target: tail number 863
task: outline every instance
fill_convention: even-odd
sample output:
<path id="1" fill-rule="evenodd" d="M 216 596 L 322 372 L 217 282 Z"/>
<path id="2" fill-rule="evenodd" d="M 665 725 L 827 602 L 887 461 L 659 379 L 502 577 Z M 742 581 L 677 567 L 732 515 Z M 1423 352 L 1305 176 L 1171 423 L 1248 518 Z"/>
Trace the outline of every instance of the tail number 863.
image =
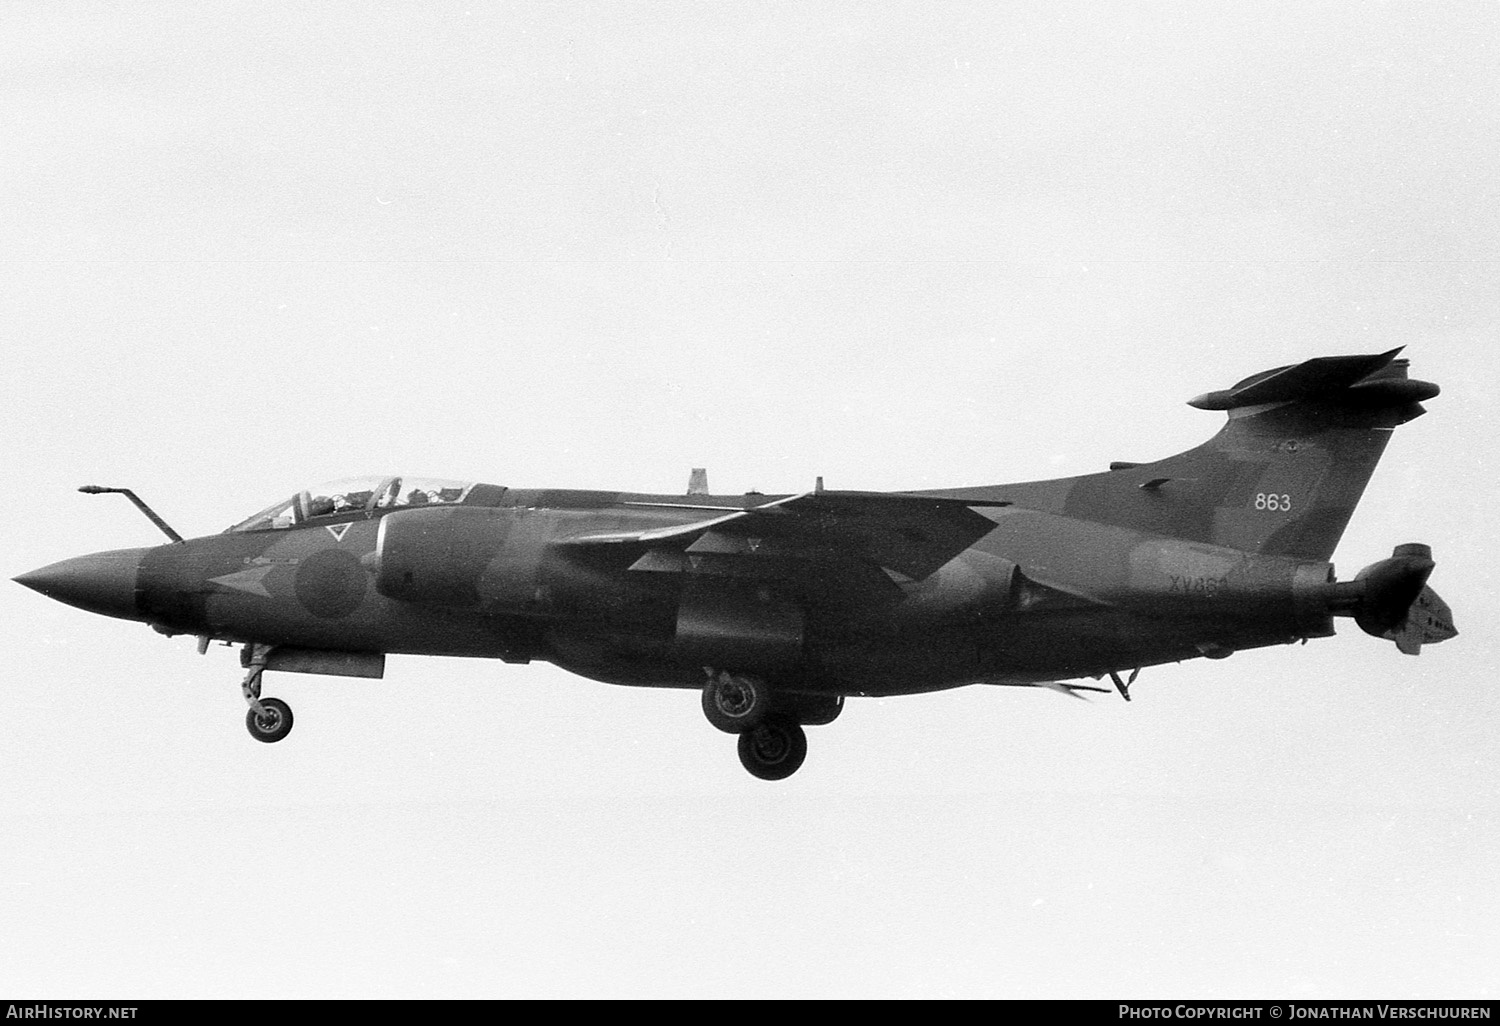
<path id="1" fill-rule="evenodd" d="M 1287 494 L 1265 493 L 1256 493 L 1253 507 L 1257 510 L 1282 512 L 1290 511 L 1292 504 L 1291 497 Z"/>

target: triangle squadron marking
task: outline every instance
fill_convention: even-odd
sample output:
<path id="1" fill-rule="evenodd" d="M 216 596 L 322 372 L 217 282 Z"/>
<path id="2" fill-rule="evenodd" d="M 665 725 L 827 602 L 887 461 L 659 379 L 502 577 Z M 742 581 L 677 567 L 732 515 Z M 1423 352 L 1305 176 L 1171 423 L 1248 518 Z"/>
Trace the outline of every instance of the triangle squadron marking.
<path id="1" fill-rule="evenodd" d="M 229 589 L 241 591 L 261 597 L 271 598 L 272 596 L 263 583 L 264 578 L 275 568 L 269 565 L 262 565 L 209 579 L 209 582 Z"/>

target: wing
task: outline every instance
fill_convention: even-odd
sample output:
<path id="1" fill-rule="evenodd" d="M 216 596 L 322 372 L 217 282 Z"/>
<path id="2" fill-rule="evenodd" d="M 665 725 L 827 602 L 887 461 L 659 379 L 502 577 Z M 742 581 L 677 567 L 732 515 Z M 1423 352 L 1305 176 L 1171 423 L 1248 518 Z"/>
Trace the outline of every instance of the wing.
<path id="1" fill-rule="evenodd" d="M 819 491 L 794 495 L 691 523 L 631 532 L 592 533 L 558 540 L 554 545 L 580 552 L 605 549 L 641 550 L 629 569 L 645 572 L 691 573 L 790 581 L 807 596 L 900 597 L 900 583 L 924 579 L 994 528 L 994 522 L 975 510 L 976 506 L 1002 506 L 1010 503 L 933 498 L 893 493 Z M 724 508 L 680 504 L 643 503 L 638 505 L 705 510 Z"/>

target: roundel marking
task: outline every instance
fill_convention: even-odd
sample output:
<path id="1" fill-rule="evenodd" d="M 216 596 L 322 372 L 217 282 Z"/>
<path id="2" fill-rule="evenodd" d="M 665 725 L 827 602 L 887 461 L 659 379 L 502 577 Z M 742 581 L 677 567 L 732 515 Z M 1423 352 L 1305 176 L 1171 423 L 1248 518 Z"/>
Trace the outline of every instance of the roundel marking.
<path id="1" fill-rule="evenodd" d="M 324 549 L 303 560 L 297 570 L 294 582 L 295 593 L 299 601 L 309 612 L 326 619 L 344 618 L 358 608 L 364 598 L 367 586 L 367 575 L 358 558 L 348 551 L 340 549 Z"/>

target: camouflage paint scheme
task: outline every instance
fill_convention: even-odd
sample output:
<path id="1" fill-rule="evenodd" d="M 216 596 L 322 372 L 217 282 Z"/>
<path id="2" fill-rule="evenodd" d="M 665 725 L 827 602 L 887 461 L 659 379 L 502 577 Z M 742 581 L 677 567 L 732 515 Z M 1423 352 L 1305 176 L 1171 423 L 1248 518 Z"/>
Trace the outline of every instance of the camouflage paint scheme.
<path id="1" fill-rule="evenodd" d="M 1346 615 L 1410 652 L 1454 634 L 1446 605 L 1424 584 L 1433 564 L 1424 545 L 1405 546 L 1351 582 L 1336 582 L 1329 558 L 1394 428 L 1420 414 L 1438 386 L 1412 379 L 1396 351 L 1372 356 L 1327 357 L 1259 374 L 1191 401 L 1198 408 L 1227 411 L 1228 423 L 1207 443 L 1174 457 L 1066 479 L 909 493 L 814 491 L 798 495 L 710 495 L 699 472 L 685 496 L 467 486 L 459 500 L 434 505 L 386 504 L 402 486 L 393 478 L 358 493 L 357 508 L 323 512 L 302 496 L 277 527 L 263 519 L 207 537 L 68 560 L 16 580 L 91 611 L 145 621 L 160 631 L 245 643 L 269 668 L 379 676 L 387 652 L 548 661 L 587 677 L 611 683 L 700 689 L 723 673 L 761 685 L 783 720 L 827 722 L 847 695 L 896 695 L 981 683 L 1079 688 L 1054 682 L 1332 635 L 1334 615 Z"/>

